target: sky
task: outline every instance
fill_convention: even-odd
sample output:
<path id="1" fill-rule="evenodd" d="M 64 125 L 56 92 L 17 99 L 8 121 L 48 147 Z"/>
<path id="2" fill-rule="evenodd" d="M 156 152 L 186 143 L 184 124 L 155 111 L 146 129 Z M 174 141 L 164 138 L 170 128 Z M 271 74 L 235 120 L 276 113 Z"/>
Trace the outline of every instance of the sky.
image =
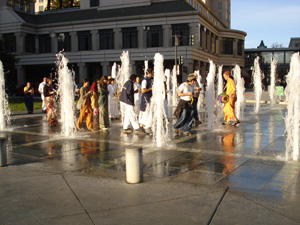
<path id="1" fill-rule="evenodd" d="M 283 47 L 288 47 L 291 37 L 300 37 L 300 0 L 231 0 L 231 29 L 240 30 L 245 32 L 248 34 L 245 38 L 245 48 L 257 48 L 263 39 L 265 45 L 269 48 L 271 47 L 273 43 L 283 44 Z"/>

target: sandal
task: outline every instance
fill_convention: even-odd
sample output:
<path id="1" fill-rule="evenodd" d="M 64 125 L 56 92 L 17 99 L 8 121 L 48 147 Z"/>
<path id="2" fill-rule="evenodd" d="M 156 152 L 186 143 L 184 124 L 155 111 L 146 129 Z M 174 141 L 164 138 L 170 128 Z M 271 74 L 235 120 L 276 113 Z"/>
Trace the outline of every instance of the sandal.
<path id="1" fill-rule="evenodd" d="M 238 120 L 236 121 L 232 124 L 234 126 L 240 123 L 240 121 Z"/>
<path id="2" fill-rule="evenodd" d="M 224 122 L 223 121 L 222 125 L 230 125 L 230 121 L 226 122 L 228 121 Z"/>

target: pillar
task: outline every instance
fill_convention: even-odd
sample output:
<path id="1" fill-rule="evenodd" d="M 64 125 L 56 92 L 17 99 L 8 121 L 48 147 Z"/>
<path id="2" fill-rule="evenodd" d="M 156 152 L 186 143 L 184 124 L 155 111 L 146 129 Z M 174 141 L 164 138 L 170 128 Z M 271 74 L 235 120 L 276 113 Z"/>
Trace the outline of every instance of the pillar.
<path id="1" fill-rule="evenodd" d="M 50 34 L 51 40 L 51 52 L 57 54 L 55 53 L 59 53 L 57 52 L 61 50 L 58 50 L 58 38 L 56 34 L 54 35 Z"/>
<path id="2" fill-rule="evenodd" d="M 99 46 L 99 34 L 98 30 L 93 30 L 91 31 L 92 37 L 92 50 L 95 51 L 99 51 L 100 47 Z"/>
<path id="3" fill-rule="evenodd" d="M 217 36 L 216 37 L 216 54 L 219 55 L 221 51 L 221 45 L 220 47 L 221 39 L 221 38 Z"/>
<path id="4" fill-rule="evenodd" d="M 113 28 L 114 34 L 114 49 L 117 50 L 122 49 L 122 35 L 121 28 L 115 28 L 114 30 Z"/>
<path id="5" fill-rule="evenodd" d="M 237 57 L 238 55 L 238 43 L 239 39 L 235 39 L 237 38 L 233 39 L 233 57 Z"/>
<path id="6" fill-rule="evenodd" d="M 78 37 L 77 32 L 70 32 L 71 40 L 71 52 L 77 52 L 78 50 Z"/>
<path id="7" fill-rule="evenodd" d="M 169 48 L 172 47 L 172 32 L 171 25 L 167 24 L 162 26 L 163 30 L 163 47 Z"/>
<path id="8" fill-rule="evenodd" d="M 24 70 L 23 66 L 19 65 L 16 66 L 17 72 L 17 87 L 18 87 L 25 84 L 26 80 L 25 73 L 24 75 Z"/>
<path id="9" fill-rule="evenodd" d="M 101 62 L 102 70 L 102 75 L 107 76 L 111 76 L 111 68 L 109 66 L 109 62 Z"/>
<path id="10" fill-rule="evenodd" d="M 87 78 L 87 72 L 86 63 L 82 62 L 78 63 L 77 64 L 79 68 L 79 81 L 80 83 L 83 79 Z"/>
<path id="11" fill-rule="evenodd" d="M 199 46 L 198 44 L 199 44 L 197 40 L 199 39 L 198 35 L 199 31 L 198 33 L 199 26 L 198 28 L 198 23 L 191 23 L 190 26 L 191 30 L 191 34 L 189 35 L 194 35 L 194 43 L 193 47 L 196 48 L 200 47 Z"/>
<path id="12" fill-rule="evenodd" d="M 23 54 L 25 51 L 25 38 L 26 34 L 22 32 L 17 32 L 15 33 L 16 39 L 16 44 L 17 50 L 17 54 Z"/>
<path id="13" fill-rule="evenodd" d="M 143 26 L 139 26 L 138 28 L 137 26 L 138 34 L 138 48 L 146 48 L 145 42 L 144 39 L 146 32 L 144 32 L 144 28 Z"/>

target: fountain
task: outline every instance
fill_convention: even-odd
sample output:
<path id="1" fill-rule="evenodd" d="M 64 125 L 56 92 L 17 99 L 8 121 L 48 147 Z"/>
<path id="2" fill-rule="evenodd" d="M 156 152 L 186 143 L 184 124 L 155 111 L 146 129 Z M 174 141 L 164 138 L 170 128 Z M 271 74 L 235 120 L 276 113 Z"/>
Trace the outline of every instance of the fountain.
<path id="1" fill-rule="evenodd" d="M 172 72 L 172 104 L 173 106 L 177 106 L 178 102 L 178 88 L 177 81 L 176 68 L 174 65 Z"/>
<path id="2" fill-rule="evenodd" d="M 145 68 L 144 69 L 144 77 L 146 77 L 146 73 L 148 68 L 148 60 L 145 60 L 144 63 Z"/>
<path id="3" fill-rule="evenodd" d="M 127 51 L 123 51 L 122 55 L 120 56 L 121 62 L 121 66 L 118 73 L 117 74 L 116 81 L 119 88 L 122 88 L 125 82 L 129 79 L 131 71 L 130 63 L 129 52 Z M 124 116 L 125 112 L 125 108 L 123 104 L 121 102 L 120 104 L 120 109 L 122 117 Z"/>
<path id="4" fill-rule="evenodd" d="M 222 71 L 223 67 L 223 64 L 222 66 L 218 66 L 218 78 L 217 93 L 218 95 L 224 92 L 224 83 Z M 220 121 L 221 117 L 222 119 L 224 115 L 223 107 L 224 107 L 222 103 L 218 101 L 216 101 L 216 115 L 217 121 Z"/>
<path id="5" fill-rule="evenodd" d="M 285 118 L 286 132 L 287 136 L 286 145 L 286 158 L 289 160 L 299 160 L 299 143 L 300 137 L 299 139 L 300 132 L 299 128 L 300 124 L 300 91 L 299 87 L 300 77 L 300 58 L 299 52 L 293 54 L 291 59 L 290 66 L 290 70 L 287 76 L 286 75 L 287 81 L 287 85 L 285 89 L 285 93 L 288 104 L 287 109 L 287 113 Z"/>
<path id="6" fill-rule="evenodd" d="M 173 112 L 167 107 L 170 106 L 171 104 L 171 97 L 170 88 L 171 84 L 170 86 L 171 82 L 170 84 L 171 80 L 171 71 L 168 69 L 165 70 L 166 84 L 166 90 L 170 91 L 167 94 L 167 106 L 166 108 L 169 110 L 166 112 L 167 116 L 169 116 L 169 112 Z"/>
<path id="7" fill-rule="evenodd" d="M 4 130 L 6 127 L 6 126 L 10 124 L 10 110 L 8 104 L 7 96 L 5 92 L 5 86 L 4 71 L 2 62 L 0 60 L 0 130 Z"/>
<path id="8" fill-rule="evenodd" d="M 156 140 L 157 146 L 157 147 L 161 147 L 167 143 L 168 139 L 168 122 L 166 114 L 164 107 L 165 94 L 165 90 L 164 77 L 165 79 L 163 65 L 164 59 L 162 55 L 158 53 L 156 53 L 154 57 L 154 79 L 151 104 L 151 109 L 153 117 L 153 121 L 152 128 L 154 140 Z"/>
<path id="9" fill-rule="evenodd" d="M 209 72 L 207 78 L 207 85 L 205 97 L 206 110 L 207 114 L 207 129 L 210 130 L 216 128 L 216 121 L 214 113 L 216 99 L 215 92 L 215 86 L 214 82 L 215 78 L 215 72 L 216 68 L 215 65 L 212 60 L 209 60 L 210 64 Z"/>
<path id="10" fill-rule="evenodd" d="M 112 78 L 116 79 L 117 75 L 117 66 L 115 62 L 112 67 L 111 74 Z"/>
<path id="11" fill-rule="evenodd" d="M 254 91 L 256 103 L 254 109 L 255 113 L 259 113 L 260 109 L 260 103 L 262 92 L 262 83 L 263 75 L 260 69 L 259 61 L 259 57 L 256 57 L 255 61 L 254 59 L 254 67 L 252 73 L 254 85 Z"/>
<path id="12" fill-rule="evenodd" d="M 237 100 L 235 104 L 235 109 L 236 117 L 239 119 L 243 119 L 244 116 L 245 102 L 244 94 L 245 90 L 245 84 L 244 80 L 241 76 L 241 70 L 239 66 L 237 65 L 236 65 L 233 71 L 234 75 L 234 80 L 236 84 L 236 90 Z"/>
<path id="13" fill-rule="evenodd" d="M 55 56 L 57 56 L 58 78 L 58 94 L 60 97 L 60 107 L 61 127 L 61 131 L 63 135 L 67 137 L 72 136 L 76 133 L 76 124 L 75 107 L 74 94 L 76 86 L 74 79 L 74 72 L 68 69 L 68 59 L 64 56 L 62 52 L 61 52 Z"/>
<path id="14" fill-rule="evenodd" d="M 271 74 L 270 89 L 269 93 L 270 99 L 270 104 L 271 108 L 273 107 L 275 102 L 276 102 L 276 95 L 275 82 L 276 76 L 277 60 L 274 58 L 272 58 L 271 65 Z"/>

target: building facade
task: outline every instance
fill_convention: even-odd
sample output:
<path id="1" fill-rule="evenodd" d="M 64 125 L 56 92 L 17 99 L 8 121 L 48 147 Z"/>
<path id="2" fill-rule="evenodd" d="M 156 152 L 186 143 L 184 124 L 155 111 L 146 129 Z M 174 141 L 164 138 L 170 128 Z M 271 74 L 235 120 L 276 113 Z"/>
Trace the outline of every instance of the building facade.
<path id="1" fill-rule="evenodd" d="M 177 63 L 183 62 L 180 67 L 181 79 L 185 80 L 188 74 L 196 70 L 200 70 L 201 75 L 205 76 L 209 69 L 209 59 L 218 65 L 223 65 L 224 69 L 230 69 L 237 64 L 244 68 L 244 41 L 246 33 L 242 31 L 230 29 L 230 1 L 219 1 L 224 3 L 218 6 L 216 1 L 177 0 L 178 1 L 157 0 L 81 0 L 79 8 L 57 10 L 34 14 L 34 7 L 26 6 L 27 11 L 14 8 L 4 0 L 0 0 L 0 37 L 5 45 L 6 51 L 15 54 L 18 60 L 17 67 L 17 85 L 23 85 L 26 81 L 39 82 L 41 78 L 55 72 L 56 54 L 63 49 L 69 61 L 69 65 L 75 71 L 77 83 L 84 78 L 93 80 L 103 75 L 109 75 L 114 62 L 120 63 L 120 57 L 123 51 L 129 51 L 132 68 L 132 72 L 139 75 L 143 74 L 144 60 L 148 60 L 151 67 L 155 53 L 161 53 L 164 57 L 165 68 L 172 69 L 175 63 L 175 34 L 178 38 L 177 55 Z M 226 7 L 226 23 L 218 17 L 218 11 L 213 11 L 214 7 L 222 7 Z"/>
<path id="2" fill-rule="evenodd" d="M 252 80 L 251 76 L 255 58 L 259 57 L 260 67 L 261 70 L 264 75 L 264 81 L 266 85 L 270 83 L 271 64 L 272 58 L 276 59 L 277 63 L 276 77 L 280 78 L 281 80 L 285 80 L 285 77 L 288 73 L 290 69 L 290 64 L 292 55 L 297 52 L 300 52 L 300 38 L 291 38 L 290 41 L 289 47 L 281 48 L 269 48 L 265 46 L 263 40 L 257 48 L 245 49 L 245 70 L 249 74 L 250 82 L 251 84 Z"/>

